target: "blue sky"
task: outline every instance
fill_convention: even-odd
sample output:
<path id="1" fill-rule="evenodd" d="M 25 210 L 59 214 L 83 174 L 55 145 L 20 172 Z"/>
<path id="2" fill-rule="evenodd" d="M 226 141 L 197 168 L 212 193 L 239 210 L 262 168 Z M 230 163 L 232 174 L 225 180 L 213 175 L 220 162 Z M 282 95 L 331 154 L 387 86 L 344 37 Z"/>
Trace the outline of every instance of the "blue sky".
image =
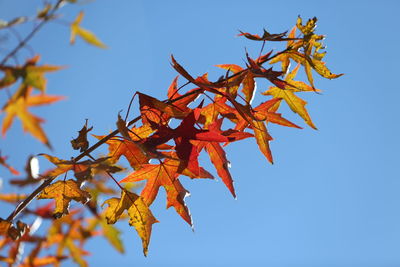
<path id="1" fill-rule="evenodd" d="M 138 91 L 164 99 L 169 84 L 176 74 L 170 66 L 170 53 L 194 75 L 209 72 L 217 78 L 216 64 L 230 63 L 243 64 L 245 48 L 254 53 L 259 50 L 259 44 L 236 36 L 239 30 L 260 34 L 264 27 L 271 32 L 281 32 L 292 28 L 299 14 L 304 18 L 318 17 L 318 33 L 326 35 L 328 67 L 335 73 L 346 73 L 340 79 L 330 81 L 316 78 L 316 86 L 324 91 L 321 95 L 312 94 L 306 97 L 310 114 L 319 131 L 311 130 L 289 110 L 286 117 L 306 128 L 302 130 L 271 126 L 270 133 L 275 139 L 271 145 L 275 160 L 275 165 L 268 164 L 251 140 L 227 148 L 238 197 L 235 201 L 220 181 L 182 181 L 192 195 L 187 200 L 195 225 L 194 233 L 172 210 L 165 210 L 165 194 L 161 194 L 151 209 L 161 223 L 154 225 L 148 258 L 143 258 L 140 241 L 133 229 L 119 225 L 124 231 L 126 255 L 119 255 L 105 242 L 98 240 L 87 245 L 92 254 L 88 259 L 92 266 L 202 266 L 323 266 L 332 267 L 341 266 L 385 267 L 400 265 L 400 178 L 397 165 L 399 146 L 398 101 L 400 94 L 398 82 L 398 13 L 400 6 L 398 1 L 180 1 L 98 1 L 63 8 L 63 20 L 71 21 L 81 9 L 86 13 L 82 26 L 91 30 L 110 47 L 106 50 L 97 49 L 78 40 L 75 46 L 68 45 L 69 29 L 61 23 L 49 25 L 32 40 L 31 47 L 43 57 L 41 62 L 69 66 L 65 70 L 48 75 L 48 93 L 68 96 L 67 100 L 53 106 L 37 109 L 36 113 L 46 117 L 45 128 L 55 149 L 52 153 L 62 158 L 68 158 L 76 154 L 70 147 L 69 141 L 87 118 L 94 127 L 93 133 L 102 134 L 113 129 L 118 111 L 126 108 L 133 93 Z M 29 153 L 50 152 L 28 135 L 22 135 L 20 125 L 15 124 L 5 139 L 0 139 L 1 149 L 10 156 L 10 162 L 19 167 Z M 35 12 L 40 1 L 0 0 L 0 18 L 7 19 Z M 260 83 L 256 100 L 265 99 L 260 93 L 268 88 Z M 21 59 L 30 55 L 29 50 L 20 54 Z M 268 48 L 280 49 L 275 43 Z"/>

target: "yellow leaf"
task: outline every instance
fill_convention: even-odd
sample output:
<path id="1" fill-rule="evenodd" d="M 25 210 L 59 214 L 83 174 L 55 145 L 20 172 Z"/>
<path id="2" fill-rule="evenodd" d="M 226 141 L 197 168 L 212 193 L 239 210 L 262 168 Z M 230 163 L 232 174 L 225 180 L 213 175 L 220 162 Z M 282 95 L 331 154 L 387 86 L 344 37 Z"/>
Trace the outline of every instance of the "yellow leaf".
<path id="1" fill-rule="evenodd" d="M 312 74 L 312 69 L 310 63 L 308 61 L 304 61 L 304 68 L 309 82 L 313 89 L 315 87 L 314 84 L 314 80 Z"/>
<path id="2" fill-rule="evenodd" d="M 39 199 L 54 199 L 56 203 L 55 209 L 53 213 L 54 217 L 58 218 L 65 214 L 68 214 L 69 205 L 72 200 L 85 204 L 91 197 L 89 193 L 85 191 L 80 189 L 80 187 L 76 181 L 72 180 L 68 180 L 66 181 L 58 181 L 45 188 L 37 197 Z"/>
<path id="3" fill-rule="evenodd" d="M 308 57 L 305 55 L 298 52 L 290 52 L 289 55 L 292 59 L 306 67 L 306 64 L 308 64 L 320 75 L 325 78 L 332 79 L 337 78 L 343 75 L 344 74 L 333 74 L 326 66 L 324 62 Z"/>
<path id="4" fill-rule="evenodd" d="M 305 107 L 307 103 L 307 102 L 295 95 L 293 91 L 277 88 L 279 87 L 271 87 L 271 88 L 262 94 L 266 95 L 270 95 L 274 97 L 275 98 L 280 98 L 284 99 L 293 112 L 297 113 L 309 126 L 315 129 L 317 129 L 313 123 Z"/>
<path id="5" fill-rule="evenodd" d="M 121 194 L 121 198 L 112 198 L 105 201 L 102 206 L 106 204 L 108 205 L 105 211 L 106 221 L 110 224 L 114 224 L 120 217 L 126 209 L 130 218 L 129 224 L 135 228 L 138 234 L 142 240 L 143 252 L 146 257 L 148 251 L 148 247 L 150 240 L 152 225 L 153 224 L 158 222 L 153 215 L 150 210 L 141 197 L 133 193 L 123 190 Z"/>
<path id="6" fill-rule="evenodd" d="M 343 75 L 344 74 L 335 74 L 330 71 L 326 66 L 324 62 L 317 60 L 312 60 L 314 67 L 317 73 L 326 78 L 331 79 L 337 78 Z"/>
<path id="7" fill-rule="evenodd" d="M 297 21 L 296 25 L 299 30 L 305 35 L 307 35 L 313 33 L 316 27 L 317 18 L 315 17 L 311 19 L 309 19 L 305 25 L 302 24 L 302 20 L 300 16 L 299 16 L 297 20 Z"/>
<path id="8" fill-rule="evenodd" d="M 80 24 L 83 18 L 84 14 L 81 10 L 74 22 L 71 25 L 71 29 L 70 44 L 74 44 L 77 35 L 83 39 L 83 40 L 92 45 L 96 46 L 100 48 L 107 48 L 107 46 L 97 38 L 95 34 L 88 30 L 81 27 L 80 28 Z"/>

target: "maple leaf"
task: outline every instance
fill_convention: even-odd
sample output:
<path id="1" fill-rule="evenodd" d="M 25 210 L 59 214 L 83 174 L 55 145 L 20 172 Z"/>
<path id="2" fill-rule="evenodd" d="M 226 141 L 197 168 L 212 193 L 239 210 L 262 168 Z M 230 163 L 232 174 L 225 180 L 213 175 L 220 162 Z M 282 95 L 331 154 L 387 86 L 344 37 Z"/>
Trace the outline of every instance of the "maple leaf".
<path id="1" fill-rule="evenodd" d="M 309 19 L 307 23 L 303 26 L 301 17 L 299 15 L 296 25 L 292 30 L 294 36 L 297 27 L 303 34 L 303 38 L 295 42 L 293 41 L 288 41 L 287 48 L 285 52 L 278 55 L 269 62 L 272 64 L 281 61 L 282 63 L 282 69 L 284 73 L 286 73 L 290 64 L 290 59 L 291 59 L 303 65 L 310 85 L 314 88 L 314 80 L 312 74 L 312 68 L 320 75 L 325 78 L 332 79 L 342 76 L 344 74 L 334 74 L 326 67 L 324 62 L 321 61 L 326 52 L 320 53 L 319 50 L 324 47 L 320 41 L 324 39 L 323 35 L 314 34 L 317 19 L 316 17 Z M 299 52 L 301 47 L 303 53 Z"/>
<path id="2" fill-rule="evenodd" d="M 217 171 L 219 177 L 221 177 L 222 181 L 226 186 L 229 190 L 234 198 L 236 198 L 235 188 L 233 186 L 233 180 L 228 168 L 229 168 L 229 162 L 226 157 L 226 153 L 225 152 L 219 143 L 214 142 L 210 142 L 205 145 L 205 148 L 209 156 L 212 163 Z"/>
<path id="3" fill-rule="evenodd" d="M 287 84 L 285 87 L 286 90 L 289 90 L 295 92 L 302 92 L 306 91 L 311 92 L 321 92 L 321 90 L 317 89 L 312 86 L 310 86 L 307 84 L 301 81 L 297 81 L 293 80 L 296 76 L 300 66 L 300 64 L 297 64 L 297 65 L 291 72 L 286 75 L 285 80 Z"/>
<path id="4" fill-rule="evenodd" d="M 76 36 L 80 36 L 83 40 L 92 45 L 101 48 L 107 48 L 107 46 L 98 39 L 95 34 L 88 30 L 81 27 L 80 24 L 82 20 L 84 15 L 84 11 L 81 11 L 76 18 L 71 24 L 71 29 L 70 44 L 74 44 Z"/>
<path id="5" fill-rule="evenodd" d="M 270 95 L 276 98 L 282 98 L 287 103 L 291 110 L 299 115 L 308 125 L 314 129 L 317 129 L 312 120 L 305 107 L 307 102 L 296 95 L 295 96 L 295 92 L 306 91 L 316 91 L 316 90 L 302 82 L 294 81 L 292 80 L 298 70 L 299 64 L 292 72 L 288 74 L 285 80 L 287 84 L 285 88 L 273 87 L 262 93 L 264 95 Z"/>
<path id="6" fill-rule="evenodd" d="M 239 103 L 236 103 L 236 109 L 229 106 L 224 103 L 220 103 L 221 107 L 220 111 L 223 116 L 228 118 L 237 124 L 233 130 L 242 131 L 249 127 L 254 131 L 255 138 L 260 150 L 265 156 L 269 162 L 273 163 L 273 158 L 269 146 L 269 142 L 273 140 L 269 134 L 267 130 L 266 126 L 263 120 L 267 120 L 267 115 L 262 118 L 249 106 L 244 106 Z"/>
<path id="7" fill-rule="evenodd" d="M 50 143 L 40 125 L 44 120 L 36 116 L 29 112 L 28 108 L 33 106 L 37 106 L 46 105 L 56 102 L 65 98 L 61 96 L 55 96 L 44 94 L 44 93 L 36 95 L 29 95 L 32 90 L 28 90 L 28 95 L 25 97 L 11 98 L 7 103 L 2 109 L 6 114 L 3 120 L 2 131 L 3 137 L 12 124 L 15 117 L 17 117 L 21 120 L 24 131 L 27 131 L 40 141 L 45 144 L 49 147 L 51 147 Z"/>
<path id="8" fill-rule="evenodd" d="M 302 19 L 299 15 L 296 22 L 296 24 L 297 28 L 305 35 L 313 34 L 314 31 L 316 27 L 317 18 L 315 17 L 311 19 L 310 18 L 304 26 L 302 23 Z"/>
<path id="9" fill-rule="evenodd" d="M 330 79 L 334 79 L 339 77 L 343 75 L 344 74 L 335 74 L 330 71 L 326 66 L 325 63 L 320 60 L 311 58 L 309 54 L 303 54 L 298 52 L 292 51 L 293 52 L 288 52 L 288 56 L 295 61 L 303 65 L 309 81 L 312 86 L 314 87 L 312 74 L 312 69 L 313 69 L 320 75 L 325 78 Z"/>
<path id="10" fill-rule="evenodd" d="M 72 200 L 85 204 L 91 197 L 89 193 L 85 191 L 80 189 L 80 185 L 74 180 L 70 180 L 64 181 L 58 181 L 46 187 L 37 197 L 39 199 L 54 199 L 56 204 L 55 211 L 54 209 L 53 215 L 55 218 L 59 218 L 65 214 L 69 214 L 69 205 Z"/>
<path id="11" fill-rule="evenodd" d="M 269 134 L 266 127 L 265 123 L 262 121 L 258 121 L 254 120 L 252 126 L 256 141 L 259 147 L 261 152 L 265 155 L 269 162 L 273 163 L 273 159 L 271 151 L 269 146 L 269 142 L 273 140 L 273 139 Z"/>
<path id="12" fill-rule="evenodd" d="M 193 110 L 187 117 L 183 119 L 181 123 L 177 128 L 172 131 L 173 137 L 176 144 L 176 147 L 175 147 L 177 155 L 181 162 L 179 169 L 181 171 L 186 168 L 193 172 L 197 174 L 199 173 L 199 167 L 198 158 L 199 154 L 198 149 L 191 140 L 201 141 L 216 142 L 229 142 L 230 140 L 228 137 L 221 134 L 213 129 L 198 129 L 194 127 L 201 113 L 201 108 L 199 107 Z"/>
<path id="13" fill-rule="evenodd" d="M 178 214 L 190 225 L 192 225 L 191 217 L 188 208 L 184 202 L 184 198 L 189 195 L 188 191 L 183 187 L 178 178 L 179 174 L 178 169 L 180 165 L 180 161 L 167 158 L 162 163 L 160 160 L 160 164 L 144 164 L 141 169 L 137 170 L 120 181 L 120 183 L 135 182 L 146 180 L 146 184 L 141 193 L 141 195 L 146 205 L 150 206 L 156 197 L 161 186 L 165 188 L 167 195 L 167 208 L 173 206 Z M 193 173 L 189 170 L 182 171 L 182 173 L 192 178 L 213 178 L 210 174 L 201 168 L 200 169 L 199 173 Z"/>
<path id="14" fill-rule="evenodd" d="M 201 111 L 200 118 L 199 116 L 198 122 L 202 124 L 206 127 L 211 124 L 217 119 L 221 112 L 220 110 L 221 108 L 220 102 L 224 104 L 227 100 L 226 98 L 220 98 L 214 97 L 214 98 L 213 102 L 202 108 Z"/>
<path id="15" fill-rule="evenodd" d="M 108 157 L 104 157 L 93 160 L 86 160 L 78 162 L 71 160 L 63 160 L 53 156 L 43 153 L 38 155 L 43 156 L 58 167 L 47 171 L 41 176 L 48 177 L 56 177 L 71 170 L 74 172 L 74 176 L 81 182 L 92 178 L 94 174 L 105 171 L 111 173 L 120 172 L 122 169 L 114 165 L 110 162 Z"/>
<path id="16" fill-rule="evenodd" d="M 120 217 L 126 209 L 130 218 L 129 224 L 135 228 L 138 234 L 142 240 L 143 252 L 146 257 L 150 240 L 152 225 L 153 224 L 158 222 L 151 212 L 148 206 L 143 199 L 139 196 L 133 193 L 123 190 L 121 193 L 121 198 L 112 198 L 105 201 L 102 205 L 108 204 L 108 206 L 105 211 L 105 216 L 108 224 L 114 224 Z"/>
<path id="17" fill-rule="evenodd" d="M 149 136 L 154 131 L 149 124 L 146 124 L 138 128 L 132 127 L 129 131 L 129 139 L 116 137 L 108 140 L 105 142 L 110 146 L 108 147 L 109 151 L 108 155 L 111 163 L 116 163 L 122 155 L 127 159 L 131 167 L 135 169 L 140 169 L 142 164 L 148 163 L 149 159 L 145 145 L 139 142 L 143 140 Z M 93 136 L 100 140 L 105 136 Z"/>
<path id="18" fill-rule="evenodd" d="M 17 82 L 20 77 L 22 79 L 22 83 L 16 94 L 18 96 L 25 96 L 29 87 L 35 88 L 41 91 L 41 92 L 45 92 L 46 86 L 46 79 L 43 75 L 47 72 L 51 72 L 59 70 L 63 68 L 63 67 L 51 65 L 36 65 L 39 60 L 41 56 L 37 55 L 32 58 L 27 60 L 25 64 L 21 66 L 0 66 L 0 71 L 4 71 L 4 75 L 0 82 L 0 89 L 7 87 Z"/>
<path id="19" fill-rule="evenodd" d="M 204 142 L 205 141 L 201 142 L 201 148 L 204 147 L 209 156 L 212 163 L 214 165 L 218 175 L 229 190 L 235 199 L 236 197 L 235 190 L 233 184 L 233 180 L 231 175 L 229 171 L 229 167 L 230 163 L 227 159 L 226 154 L 221 145 L 217 142 Z M 246 138 L 254 136 L 249 133 L 230 130 L 222 132 L 220 128 L 224 119 L 219 119 L 212 123 L 208 128 L 229 138 L 230 142 L 240 140 Z"/>
<path id="20" fill-rule="evenodd" d="M 298 128 L 298 129 L 302 129 L 302 128 L 295 124 L 282 117 L 280 113 L 276 113 L 276 111 L 279 107 L 280 103 L 282 99 L 280 98 L 274 98 L 270 100 L 260 104 L 260 105 L 254 108 L 254 115 L 257 119 L 257 120 L 269 122 L 277 124 L 284 126 Z"/>
<path id="21" fill-rule="evenodd" d="M 198 154 L 199 156 L 198 148 L 194 145 L 194 141 L 228 142 L 229 140 L 227 137 L 215 132 L 205 129 L 199 129 L 195 127 L 197 121 L 198 121 L 201 114 L 201 109 L 202 103 L 199 106 L 193 110 L 185 117 L 177 128 L 173 129 L 164 125 L 156 125 L 153 127 L 158 127 L 157 131 L 150 137 L 143 141 L 143 145 L 149 150 L 153 150 L 160 145 L 165 143 L 172 139 L 174 140 L 176 153 L 180 161 L 179 172 L 182 172 L 185 168 L 198 175 L 200 170 L 198 162 Z"/>

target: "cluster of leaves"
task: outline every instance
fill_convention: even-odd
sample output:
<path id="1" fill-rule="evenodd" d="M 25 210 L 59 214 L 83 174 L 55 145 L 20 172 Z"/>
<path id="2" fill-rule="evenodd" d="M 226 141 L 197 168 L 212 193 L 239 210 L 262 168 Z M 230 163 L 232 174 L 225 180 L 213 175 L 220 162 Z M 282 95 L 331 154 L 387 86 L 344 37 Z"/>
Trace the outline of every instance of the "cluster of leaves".
<path id="1" fill-rule="evenodd" d="M 214 179 L 213 174 L 200 166 L 199 157 L 201 153 L 207 153 L 218 175 L 232 195 L 236 197 L 232 176 L 229 170 L 229 160 L 224 148 L 234 142 L 252 137 L 268 161 L 274 163 L 269 143 L 273 140 L 268 130 L 268 123 L 289 127 L 302 128 L 283 117 L 279 111 L 283 101 L 311 127 L 317 129 L 306 109 L 306 102 L 297 95 L 304 92 L 318 92 L 314 85 L 313 71 L 328 79 L 336 78 L 341 75 L 332 74 L 322 60 L 324 56 L 322 40 L 324 36 L 315 34 L 316 18 L 310 20 L 304 25 L 299 16 L 295 27 L 289 33 L 271 34 L 265 30 L 262 36 L 242 32 L 238 35 L 263 43 L 260 54 L 256 59 L 246 53 L 246 66 L 231 64 L 217 65 L 225 72 L 217 81 L 210 81 L 207 73 L 195 78 L 172 56 L 171 60 L 172 66 L 179 74 L 168 88 L 166 101 L 138 92 L 134 95 L 139 100 L 140 116 L 129 121 L 118 114 L 115 131 L 107 135 L 92 135 L 98 141 L 90 147 L 88 134 L 93 128 L 85 124 L 79 132 L 78 137 L 71 141 L 72 148 L 81 151 L 79 155 L 69 160 L 65 160 L 46 154 L 40 154 L 56 166 L 38 176 L 33 169 L 35 157 L 29 159 L 26 168 L 26 178 L 10 180 L 13 185 L 23 186 L 38 183 L 38 187 L 30 195 L 6 194 L 0 195 L 0 199 L 13 203 L 22 201 L 8 218 L 0 220 L 0 232 L 4 237 L 0 242 L 0 248 L 9 247 L 8 256 L 0 256 L 0 260 L 12 264 L 16 263 L 22 243 L 32 244 L 32 250 L 19 266 L 42 266 L 52 264 L 57 265 L 60 261 L 69 257 L 82 267 L 88 265 L 83 257 L 89 253 L 83 249 L 84 243 L 93 236 L 102 235 L 120 252 L 124 251 L 119 230 L 112 225 L 118 221 L 127 219 L 130 225 L 134 227 L 142 241 L 143 253 L 147 255 L 153 224 L 158 222 L 150 208 L 162 186 L 166 192 L 167 208 L 173 207 L 179 216 L 191 226 L 193 222 L 184 198 L 190 193 L 182 186 L 181 179 Z M 2 110 L 5 114 L 2 133 L 6 133 L 15 117 L 20 118 L 24 129 L 50 148 L 50 143 L 40 125 L 42 120 L 29 112 L 28 107 L 48 104 L 58 101 L 61 97 L 47 95 L 45 73 L 57 70 L 61 67 L 49 65 L 37 65 L 39 57 L 35 56 L 23 65 L 10 65 L 0 64 L 0 70 L 4 74 L 0 82 L 0 89 L 20 84 Z M 83 16 L 81 12 L 71 24 L 71 44 L 78 35 L 88 43 L 102 48 L 106 47 L 94 34 L 80 26 Z M 258 80 L 266 80 L 273 85 L 262 94 L 269 97 L 256 107 L 252 105 Z M 57 17 L 54 13 L 62 1 L 58 1 L 56 5 L 48 5 L 37 15 L 37 19 L 47 21 Z M 264 54 L 263 49 L 267 42 L 286 42 L 286 48 L 276 54 L 271 51 Z M 113 175 L 122 171 L 120 159 L 126 159 L 131 168 L 126 176 L 118 182 Z M 28 208 L 28 204 L 36 195 L 38 199 L 53 199 L 33 211 Z M 43 235 L 36 234 L 38 220 L 49 219 L 50 225 Z M 95 158 L 90 154 L 102 145 L 109 147 L 106 157 Z M 300 66 L 304 68 L 309 83 L 295 80 Z M 13 223 L 19 213 L 24 218 L 36 218 L 30 227 L 20 221 Z M 0 164 L 17 176 L 17 171 L 6 163 L 6 157 L 0 157 Z M 132 192 L 132 188 L 138 182 L 145 184 L 139 195 Z M 72 201 L 84 204 L 81 208 L 69 210 Z M 42 248 L 52 248 L 53 253 L 42 257 Z M 178 85 L 178 76 L 187 80 L 182 86 Z M 67 179 L 67 174 L 72 172 L 75 177 Z M 290 63 L 298 64 L 290 71 Z M 105 198 L 103 204 L 99 205 L 98 200 Z M 107 182 L 112 182 L 115 186 L 109 186 Z M 39 92 L 32 96 L 34 90 Z"/>

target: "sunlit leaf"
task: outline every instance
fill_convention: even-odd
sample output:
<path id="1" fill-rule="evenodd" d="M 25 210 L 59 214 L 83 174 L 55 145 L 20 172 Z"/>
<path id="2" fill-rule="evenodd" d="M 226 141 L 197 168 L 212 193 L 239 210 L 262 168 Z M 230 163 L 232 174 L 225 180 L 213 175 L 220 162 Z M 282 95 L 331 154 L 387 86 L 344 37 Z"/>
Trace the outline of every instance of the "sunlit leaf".
<path id="1" fill-rule="evenodd" d="M 105 211 L 105 215 L 108 223 L 113 224 L 117 221 L 126 209 L 130 218 L 129 224 L 135 228 L 139 235 L 142 240 L 143 250 L 144 255 L 146 256 L 148 251 L 148 247 L 150 240 L 152 225 L 153 224 L 158 222 L 152 214 L 148 206 L 141 197 L 133 193 L 123 190 L 121 193 L 121 198 L 112 198 L 105 201 L 103 205 L 107 204 L 108 206 Z"/>
<path id="2" fill-rule="evenodd" d="M 69 180 L 65 181 L 58 181 L 45 188 L 37 197 L 39 199 L 55 199 L 56 206 L 53 214 L 55 218 L 58 218 L 65 214 L 69 214 L 69 206 L 71 201 L 74 200 L 83 204 L 85 204 L 91 197 L 89 193 L 81 189 L 77 182 L 73 180 Z"/>
<path id="3" fill-rule="evenodd" d="M 83 11 L 81 11 L 76 18 L 74 22 L 71 23 L 71 30 L 70 43 L 73 44 L 75 43 L 76 36 L 80 36 L 83 40 L 92 45 L 101 48 L 107 48 L 107 47 L 104 43 L 99 40 L 95 34 L 88 30 L 81 27 L 80 24 L 82 20 L 84 15 Z"/>
<path id="4" fill-rule="evenodd" d="M 19 118 L 22 123 L 23 129 L 31 134 L 37 139 L 48 146 L 51 147 L 50 143 L 45 133 L 40 124 L 45 121 L 29 112 L 28 108 L 34 106 L 48 105 L 63 99 L 65 97 L 46 95 L 47 94 L 31 95 L 29 93 L 27 97 L 11 98 L 3 108 L 2 111 L 6 113 L 6 114 L 3 120 L 2 128 L 2 132 L 3 136 L 4 136 L 12 124 L 15 117 Z"/>

